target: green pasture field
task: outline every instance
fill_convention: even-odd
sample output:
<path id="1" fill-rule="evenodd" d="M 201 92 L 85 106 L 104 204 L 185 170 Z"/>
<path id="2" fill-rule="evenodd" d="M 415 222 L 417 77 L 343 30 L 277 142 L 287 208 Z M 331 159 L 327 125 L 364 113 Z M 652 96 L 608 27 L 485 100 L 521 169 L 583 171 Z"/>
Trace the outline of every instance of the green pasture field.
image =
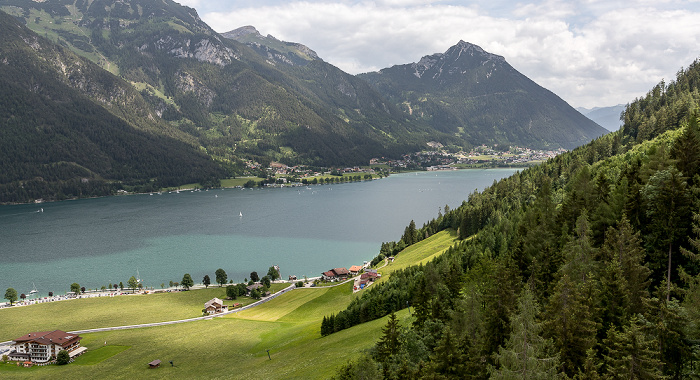
<path id="1" fill-rule="evenodd" d="M 377 271 L 383 275 L 376 283 L 386 281 L 391 273 L 397 270 L 404 269 L 413 265 L 424 264 L 443 253 L 458 241 L 457 231 L 453 230 L 445 230 L 406 248 L 396 256 L 394 262 Z"/>
<path id="2" fill-rule="evenodd" d="M 320 321 L 325 314 L 342 310 L 352 297 L 351 284 L 338 287 L 321 289 L 306 288 L 294 290 L 253 309 L 220 318 L 181 324 L 139 329 L 83 334 L 83 344 L 89 351 L 74 363 L 64 366 L 53 365 L 39 368 L 24 369 L 6 365 L 0 365 L 3 378 L 42 377 L 108 378 L 123 379 L 132 378 L 229 378 L 238 379 L 251 378 L 325 379 L 333 375 L 339 366 L 374 345 L 386 321 L 386 317 L 324 337 L 320 337 Z M 158 358 L 163 362 L 159 369 L 149 369 L 147 363 Z M 410 322 L 408 312 L 404 310 L 398 314 L 404 326 Z M 131 346 L 120 353 L 110 347 Z M 100 354 L 91 358 L 91 352 Z M 110 350 L 102 354 L 106 348 Z"/>
<path id="3" fill-rule="evenodd" d="M 128 325 L 184 319 L 201 316 L 204 303 L 215 297 L 226 299 L 225 287 L 211 286 L 207 289 L 199 289 L 187 291 L 142 295 L 138 294 L 125 296 L 89 298 L 52 302 L 12 308 L 0 309 L 0 321 L 9 323 L 0 323 L 0 342 L 10 340 L 34 331 L 49 331 L 56 330 L 71 331 L 113 326 Z M 256 301 L 247 297 L 240 297 L 236 300 L 224 302 L 229 305 L 239 303 L 243 306 Z M 272 284 L 271 291 L 275 292 L 285 288 L 289 284 Z"/>

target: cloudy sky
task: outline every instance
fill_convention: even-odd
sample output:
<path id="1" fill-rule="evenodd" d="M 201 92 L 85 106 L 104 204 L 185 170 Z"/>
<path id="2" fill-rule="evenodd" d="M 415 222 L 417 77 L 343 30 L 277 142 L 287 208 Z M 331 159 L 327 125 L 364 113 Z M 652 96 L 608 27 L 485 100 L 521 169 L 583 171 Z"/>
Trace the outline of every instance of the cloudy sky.
<path id="1" fill-rule="evenodd" d="M 671 81 L 680 69 L 687 66 L 700 56 L 700 0 L 635 0 L 621 1 L 599 0 L 492 0 L 460 1 L 378 0 L 374 1 L 330 0 L 283 1 L 279 0 L 181 0 L 181 4 L 195 7 L 203 20 L 220 33 L 247 25 L 253 25 L 264 35 L 270 34 L 282 40 L 302 43 L 316 51 L 322 59 L 352 74 L 377 70 L 397 64 L 417 62 L 422 56 L 444 51 L 461 40 L 478 45 L 489 52 L 503 56 L 514 68 L 555 93 L 575 107 L 608 106 L 627 103 L 644 94 L 662 79 Z"/>

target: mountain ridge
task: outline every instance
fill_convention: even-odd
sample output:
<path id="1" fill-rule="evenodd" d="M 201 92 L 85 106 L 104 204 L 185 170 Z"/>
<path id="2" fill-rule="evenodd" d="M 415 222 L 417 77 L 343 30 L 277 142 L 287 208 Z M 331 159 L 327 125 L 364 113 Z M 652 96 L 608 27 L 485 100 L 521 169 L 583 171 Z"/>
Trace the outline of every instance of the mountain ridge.
<path id="1" fill-rule="evenodd" d="M 444 131 L 460 134 L 466 139 L 473 139 L 476 144 L 513 144 L 519 142 L 535 147 L 555 146 L 570 149 L 605 133 L 604 129 L 586 118 L 549 90 L 543 88 L 511 67 L 502 56 L 488 53 L 477 45 L 461 41 L 444 52 L 424 56 L 417 62 L 393 66 L 376 72 L 357 75 L 369 83 L 381 94 L 409 113 L 418 112 L 421 118 Z M 488 114 L 499 115 L 496 119 Z"/>

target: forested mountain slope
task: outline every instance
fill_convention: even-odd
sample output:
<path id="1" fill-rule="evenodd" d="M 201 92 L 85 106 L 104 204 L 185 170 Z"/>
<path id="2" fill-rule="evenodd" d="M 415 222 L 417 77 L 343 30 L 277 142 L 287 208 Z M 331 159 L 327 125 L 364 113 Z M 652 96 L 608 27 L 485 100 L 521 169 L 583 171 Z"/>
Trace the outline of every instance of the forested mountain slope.
<path id="1" fill-rule="evenodd" d="M 348 363 L 337 378 L 355 378 L 372 372 L 386 378 L 613 378 L 676 379 L 697 378 L 700 374 L 697 362 L 700 349 L 700 175 L 700 130 L 697 111 L 700 103 L 700 62 L 695 61 L 669 84 L 662 83 L 626 107 L 624 128 L 495 184 L 481 193 L 473 193 L 459 208 L 449 211 L 418 229 L 411 222 L 398 242 L 382 245 L 382 255 L 400 255 L 400 249 L 446 228 L 458 229 L 461 241 L 432 263 L 392 273 L 390 280 L 365 292 L 343 312 L 327 317 L 321 332 L 327 334 L 411 305 L 414 318 L 410 326 L 400 326 L 391 318 L 376 346 L 359 361 Z"/>
<path id="2" fill-rule="evenodd" d="M 349 98 L 348 91 L 356 93 L 355 100 L 366 98 L 351 86 L 320 90 L 334 94 L 330 97 L 322 97 L 310 90 L 325 84 L 310 85 L 278 68 L 243 44 L 222 37 L 201 20 L 194 9 L 181 6 L 173 1 L 137 0 L 122 1 L 106 0 L 85 1 L 73 0 L 51 0 L 44 2 L 25 0 L 0 0 L 0 8 L 24 20 L 29 28 L 100 64 L 103 68 L 125 79 L 141 92 L 162 119 L 193 137 L 212 157 L 233 167 L 242 168 L 241 159 L 268 162 L 273 159 L 291 164 L 298 163 L 332 165 L 366 164 L 372 156 L 397 155 L 416 150 L 428 141 L 425 135 L 412 135 L 405 124 L 403 114 L 384 102 L 376 93 L 371 94 L 373 101 L 358 101 L 351 107 L 337 105 L 332 99 Z"/>
<path id="3" fill-rule="evenodd" d="M 121 188 L 148 190 L 190 182 L 205 181 L 222 177 L 224 173 L 216 163 L 188 142 L 185 134 L 161 122 L 141 96 L 127 83 L 115 77 L 83 58 L 34 34 L 8 15 L 0 12 L 0 105 L 0 202 L 27 202 L 39 199 L 51 200 L 82 196 L 107 195 Z"/>
<path id="4" fill-rule="evenodd" d="M 406 112 L 429 124 L 437 130 L 457 135 L 474 144 L 497 144 L 527 146 L 540 148 L 553 147 L 574 148 L 608 132 L 582 115 L 559 97 L 538 85 L 509 65 L 503 57 L 489 53 L 475 45 L 461 41 L 444 53 L 425 56 L 417 63 L 398 65 L 372 73 L 360 74 L 359 77 L 369 82 L 377 91 Z"/>

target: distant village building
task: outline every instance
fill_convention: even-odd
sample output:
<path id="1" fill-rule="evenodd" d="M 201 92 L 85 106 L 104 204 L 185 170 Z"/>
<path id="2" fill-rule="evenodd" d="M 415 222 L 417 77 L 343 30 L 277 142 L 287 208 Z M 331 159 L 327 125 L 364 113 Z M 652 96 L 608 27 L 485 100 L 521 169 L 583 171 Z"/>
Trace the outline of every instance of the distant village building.
<path id="1" fill-rule="evenodd" d="M 75 334 L 70 334 L 60 330 L 46 332 L 33 332 L 13 340 L 11 347 L 12 350 L 8 356 L 10 360 L 37 363 L 44 363 L 55 359 L 59 351 L 63 350 L 67 350 L 71 359 L 82 354 L 88 349 L 80 346 L 81 337 Z"/>
<path id="2" fill-rule="evenodd" d="M 210 314 L 215 314 L 224 312 L 228 311 L 228 306 L 223 304 L 222 300 L 217 298 L 213 298 L 213 299 L 205 303 L 204 308 L 206 313 Z"/>

